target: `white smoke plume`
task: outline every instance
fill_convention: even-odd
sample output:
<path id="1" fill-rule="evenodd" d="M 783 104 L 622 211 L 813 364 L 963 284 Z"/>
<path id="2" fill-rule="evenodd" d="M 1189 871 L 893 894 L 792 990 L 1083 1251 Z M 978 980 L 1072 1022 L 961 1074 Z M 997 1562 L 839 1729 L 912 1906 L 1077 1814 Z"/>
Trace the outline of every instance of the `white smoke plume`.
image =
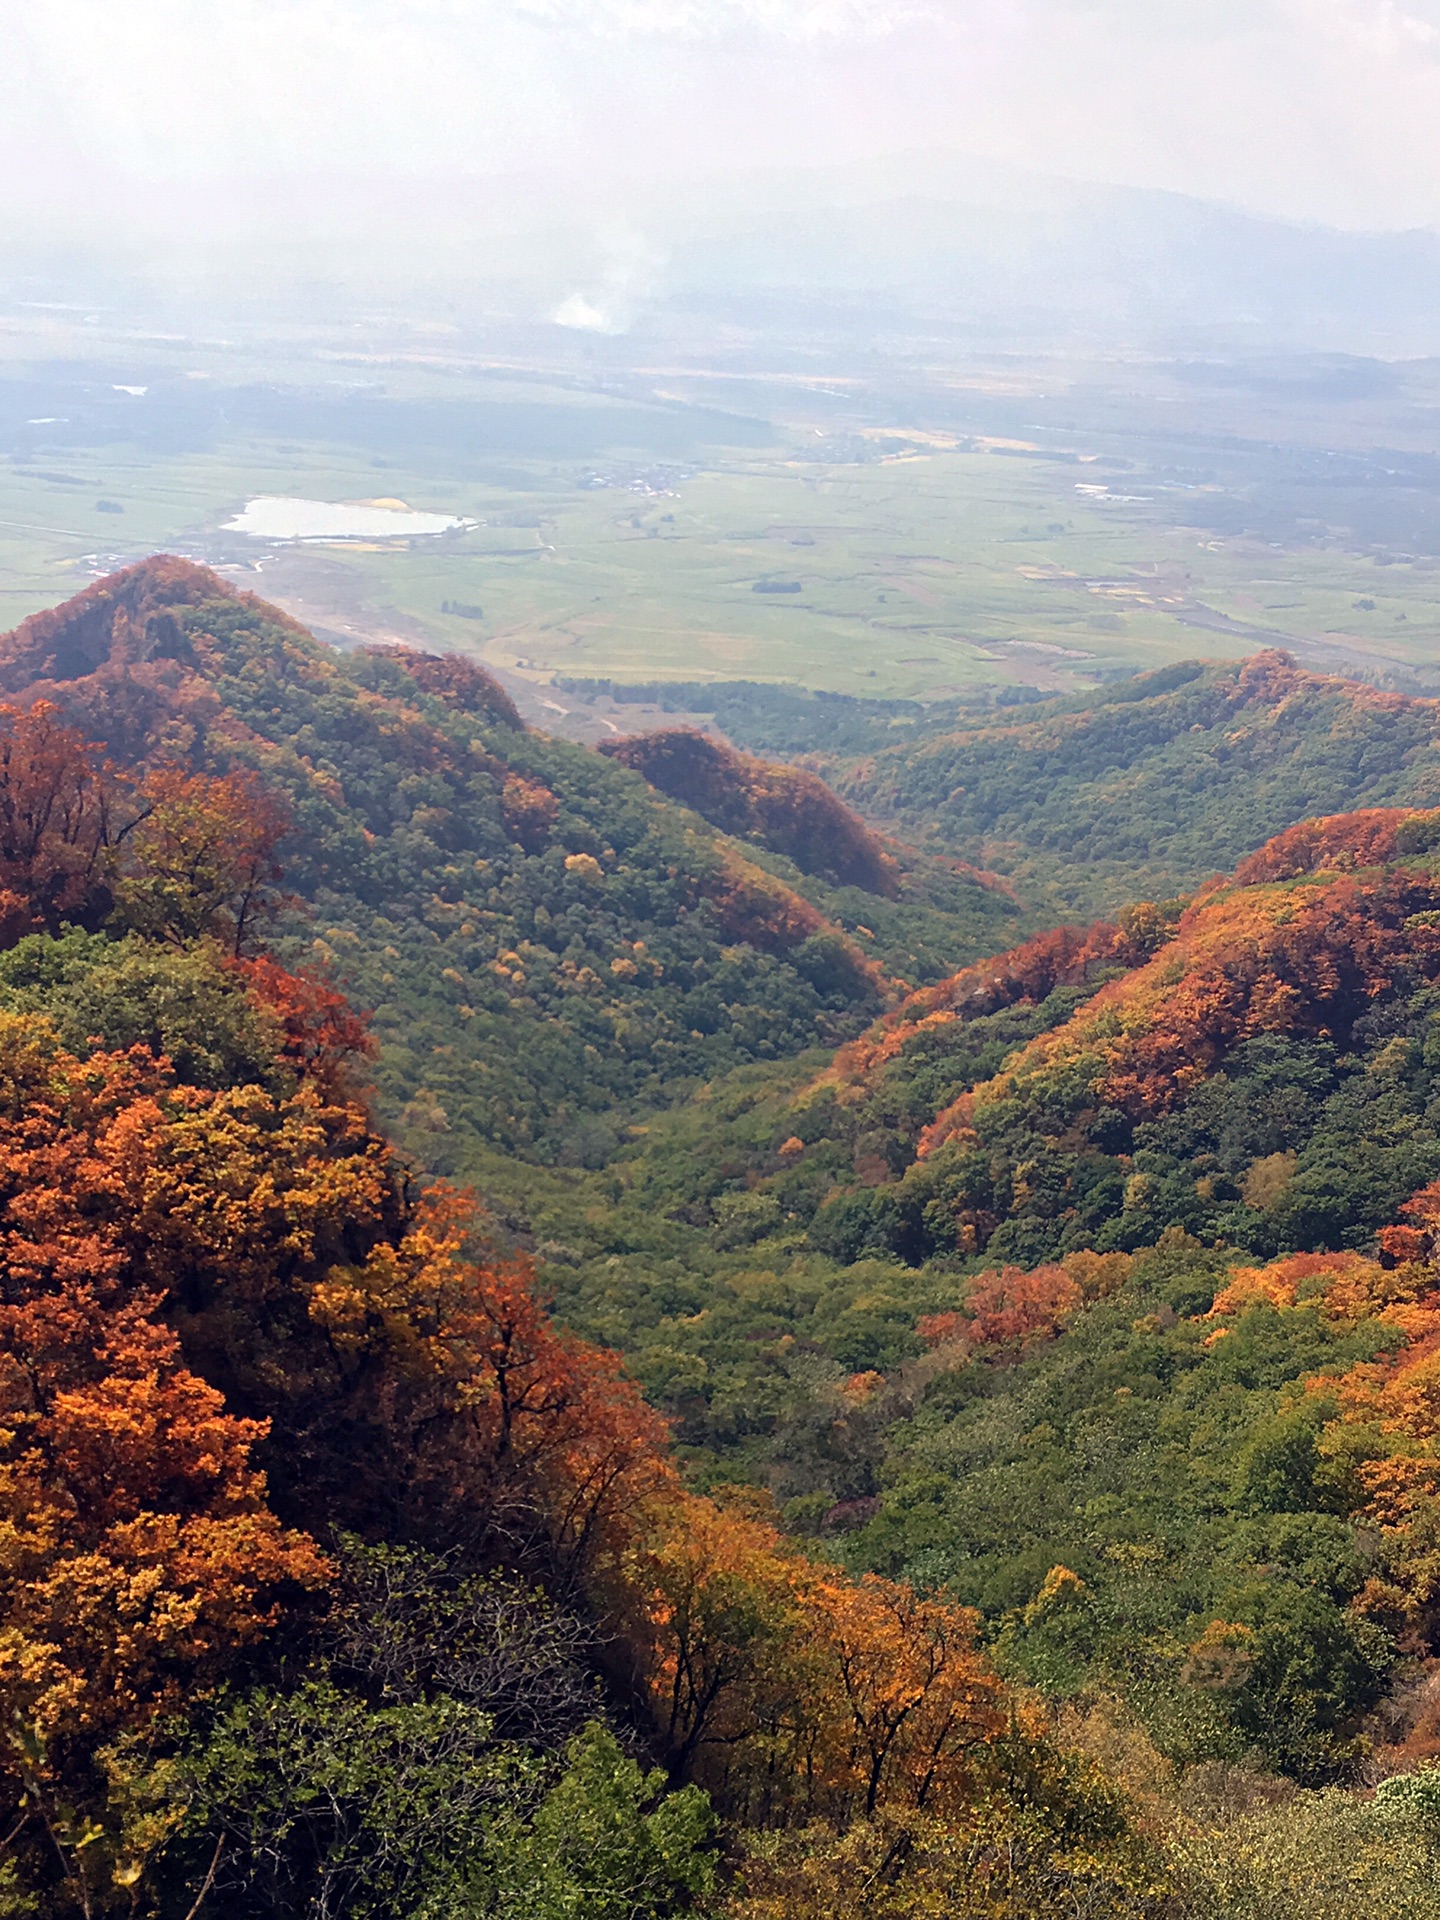
<path id="1" fill-rule="evenodd" d="M 642 304 L 656 293 L 665 262 L 663 253 L 640 233 L 627 229 L 612 229 L 599 236 L 599 265 L 582 287 L 568 293 L 550 316 L 555 326 L 609 335 L 622 334 L 630 329 Z"/>

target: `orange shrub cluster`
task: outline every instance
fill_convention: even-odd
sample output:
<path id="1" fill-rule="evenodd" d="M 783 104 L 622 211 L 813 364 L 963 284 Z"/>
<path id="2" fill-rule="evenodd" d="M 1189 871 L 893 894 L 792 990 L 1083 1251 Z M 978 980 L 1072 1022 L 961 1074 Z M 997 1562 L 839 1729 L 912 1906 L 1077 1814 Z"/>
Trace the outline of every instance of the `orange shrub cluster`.
<path id="1" fill-rule="evenodd" d="M 1250 885 L 1294 878 L 1328 869 L 1353 870 L 1385 864 L 1396 858 L 1396 830 L 1407 815 L 1407 809 L 1372 809 L 1305 820 L 1277 835 L 1237 867 L 1233 880 L 1238 885 Z"/>
<path id="2" fill-rule="evenodd" d="M 1136 967 L 1146 959 L 1172 925 L 1168 911 L 1150 902 L 1130 908 L 1117 924 L 1098 922 L 1087 928 L 1063 927 L 1049 930 L 996 957 L 981 961 L 942 981 L 911 993 L 858 1039 L 839 1050 L 820 1083 L 861 1084 L 899 1054 L 909 1039 L 922 1027 L 988 1015 L 1014 1005 L 1041 1002 L 1061 986 L 1083 986 L 1108 969 Z"/>
<path id="3" fill-rule="evenodd" d="M 915 1330 L 929 1347 L 1006 1348 L 1021 1350 L 1038 1340 L 1054 1337 L 1082 1306 L 1111 1293 L 1124 1283 L 1133 1263 L 1131 1257 L 1122 1253 L 1100 1255 L 1084 1250 L 1029 1271 L 1010 1265 L 980 1273 L 970 1282 L 963 1308 L 921 1317 Z"/>

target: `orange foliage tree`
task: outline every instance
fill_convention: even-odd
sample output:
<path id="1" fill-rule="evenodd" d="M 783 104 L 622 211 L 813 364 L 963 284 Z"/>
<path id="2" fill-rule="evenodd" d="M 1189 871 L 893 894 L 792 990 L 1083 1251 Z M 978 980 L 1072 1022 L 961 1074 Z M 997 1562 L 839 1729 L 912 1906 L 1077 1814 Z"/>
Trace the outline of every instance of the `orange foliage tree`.
<path id="1" fill-rule="evenodd" d="M 1084 986 L 1109 969 L 1140 966 L 1173 931 L 1176 907 L 1143 902 L 1128 908 L 1117 923 L 1097 922 L 1087 928 L 1067 926 L 1049 930 L 996 957 L 977 962 L 941 982 L 916 990 L 857 1040 L 841 1048 L 821 1081 L 859 1083 L 896 1056 L 919 1028 L 986 1016 L 1016 1004 L 1041 1002 L 1060 986 Z"/>
<path id="2" fill-rule="evenodd" d="M 1349 1274 L 1329 1291 L 1332 1308 L 1351 1313 L 1368 1309 L 1396 1327 L 1403 1337 L 1393 1351 L 1351 1369 L 1335 1383 L 1341 1415 L 1330 1431 L 1330 1445 L 1350 1457 L 1369 1517 L 1382 1531 L 1389 1563 L 1361 1596 L 1370 1609 L 1389 1618 L 1433 1650 L 1440 1647 L 1440 1266 L 1435 1258 L 1440 1239 L 1440 1185 L 1425 1188 L 1401 1209 L 1414 1224 L 1384 1229 L 1379 1235 L 1388 1265 Z"/>
<path id="3" fill-rule="evenodd" d="M 1127 1276 L 1133 1261 L 1123 1253 L 1099 1255 L 1084 1250 L 1029 1271 L 1010 1265 L 980 1273 L 969 1284 L 964 1307 L 921 1317 L 916 1332 L 930 1347 L 1011 1348 L 1018 1350 L 1056 1334 L 1082 1305 L 1115 1291 Z"/>
<path id="4" fill-rule="evenodd" d="M 759 1510 L 676 1493 L 655 1510 L 645 1533 L 623 1558 L 620 1581 L 622 1631 L 676 1779 L 697 1777 L 738 1812 L 773 1823 L 820 1818 L 840 1824 L 884 1805 L 927 1807 L 966 1797 L 974 1752 L 1000 1730 L 999 1685 L 976 1650 L 974 1614 L 873 1575 L 857 1580 L 804 1557 Z"/>
<path id="5" fill-rule="evenodd" d="M 0 1533 L 7 1543 L 0 1559 L 0 1784 L 10 1797 L 17 1836 L 38 1820 L 81 1893 L 85 1870 L 65 1810 L 99 1743 L 145 1727 L 224 1674 L 240 1650 L 266 1633 L 286 1595 L 323 1582 L 327 1565 L 310 1539 L 276 1520 L 254 1457 L 269 1424 L 227 1413 L 221 1394 L 185 1364 L 156 1289 L 138 1283 L 122 1219 L 123 1178 L 100 1144 L 133 1106 L 153 1096 L 154 1064 L 111 1056 L 83 1065 L 58 1052 L 44 1024 L 11 1019 L 0 1023 Z"/>
<path id="6" fill-rule="evenodd" d="M 114 780 L 93 763 L 89 746 L 80 735 L 62 723 L 55 705 L 42 701 L 27 710 L 0 705 L 0 945 L 7 946 L 34 930 L 56 933 L 67 918 L 96 925 L 111 904 L 105 869 L 112 828 Z"/>
<path id="7" fill-rule="evenodd" d="M 281 1031 L 281 1057 L 300 1078 L 310 1080 L 331 1094 L 343 1094 L 345 1072 L 357 1061 L 372 1054 L 375 1048 L 364 1017 L 352 1008 L 344 995 L 313 969 L 285 969 L 268 954 L 238 958 L 234 966 L 253 997 L 277 1017 Z"/>
<path id="8" fill-rule="evenodd" d="M 547 844 L 559 810 L 558 798 L 542 781 L 513 772 L 503 782 L 501 798 L 502 815 L 507 831 L 528 852 L 539 852 Z"/>
<path id="9" fill-rule="evenodd" d="M 524 1534 L 541 1572 L 558 1575 L 592 1556 L 605 1529 L 657 1479 L 666 1431 L 613 1357 L 561 1333 L 542 1311 L 524 1262 L 498 1260 L 486 1250 L 473 1202 L 443 1190 L 418 1199 L 364 1112 L 305 1076 L 288 1089 L 184 1087 L 147 1051 L 77 1060 L 61 1051 L 43 1021 L 0 1019 L 0 1275 L 27 1298 L 61 1260 L 108 1261 L 122 1296 L 153 1298 L 180 1339 L 187 1361 L 236 1406 L 274 1420 L 271 1474 L 291 1514 L 374 1528 L 462 1525 L 474 1549 L 509 1555 Z"/>
<path id="10" fill-rule="evenodd" d="M 115 889 L 126 923 L 148 936 L 183 943 L 208 935 L 219 937 L 237 955 L 243 950 L 254 920 L 273 905 L 281 869 L 275 852 L 290 823 L 284 807 L 254 776 L 240 771 L 213 777 L 164 766 L 147 775 L 139 789 L 140 812 L 122 836 L 126 860 Z"/>
<path id="11" fill-rule="evenodd" d="M 535 1296 L 533 1271 L 523 1259 L 498 1260 L 479 1246 L 473 1201 L 443 1187 L 426 1196 L 401 1235 L 381 1238 L 362 1262 L 332 1268 L 310 1291 L 308 1312 L 358 1390 L 378 1392 L 388 1442 L 405 1462 L 410 1504 L 428 1523 L 567 1586 L 583 1582 L 602 1549 L 614 1548 L 635 1528 L 643 1501 L 672 1477 L 664 1457 L 668 1430 L 621 1370 L 618 1357 L 565 1334 L 552 1323 Z"/>
<path id="12" fill-rule="evenodd" d="M 0 1684 L 13 1719 L 49 1744 L 106 1736 L 181 1704 L 188 1690 L 223 1671 L 235 1652 L 272 1624 L 285 1587 L 317 1585 L 327 1576 L 324 1560 L 307 1536 L 284 1529 L 266 1507 L 264 1478 L 251 1459 L 267 1425 L 226 1414 L 221 1396 L 182 1364 L 176 1340 L 143 1297 L 117 1301 L 114 1285 L 71 1277 L 22 1305 L 0 1307 L 0 1498 L 7 1544 L 0 1580 Z"/>
<path id="13" fill-rule="evenodd" d="M 44 700 L 26 709 L 0 705 L 0 947 L 38 930 L 55 935 L 66 921 L 96 928 L 118 900 L 126 924 L 147 935 L 182 942 L 214 934 L 239 953 L 255 918 L 274 902 L 280 871 L 275 851 L 288 826 L 288 814 L 256 776 L 238 771 L 219 777 L 162 766 L 134 783 L 97 760 L 95 746 L 61 720 L 57 706 Z"/>

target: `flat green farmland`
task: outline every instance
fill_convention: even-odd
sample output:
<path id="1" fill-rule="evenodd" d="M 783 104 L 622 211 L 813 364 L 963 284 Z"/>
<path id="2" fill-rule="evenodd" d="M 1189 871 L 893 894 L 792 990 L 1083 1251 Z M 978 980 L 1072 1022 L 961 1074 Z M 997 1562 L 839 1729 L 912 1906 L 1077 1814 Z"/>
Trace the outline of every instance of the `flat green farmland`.
<path id="1" fill-rule="evenodd" d="M 1330 546 L 1282 547 L 1207 529 L 1202 498 L 1023 449 L 933 445 L 845 460 L 817 459 L 793 432 L 773 450 L 716 448 L 659 466 L 638 448 L 601 460 L 511 458 L 461 461 L 435 453 L 378 458 L 367 448 L 248 438 L 202 453 L 163 454 L 124 445 L 61 452 L 0 468 L 0 616 L 6 625 L 129 557 L 171 547 L 234 569 L 232 576 L 343 637 L 393 636 L 464 648 L 512 672 L 629 679 L 774 678 L 827 689 L 923 697 L 1013 681 L 1058 689 L 1196 654 L 1233 655 L 1283 641 L 1316 663 L 1426 667 L 1440 658 L 1440 572 L 1424 561 L 1390 564 Z M 476 523 L 459 532 L 421 540 L 271 544 L 224 532 L 225 522 L 259 493 L 351 501 L 381 496 Z"/>

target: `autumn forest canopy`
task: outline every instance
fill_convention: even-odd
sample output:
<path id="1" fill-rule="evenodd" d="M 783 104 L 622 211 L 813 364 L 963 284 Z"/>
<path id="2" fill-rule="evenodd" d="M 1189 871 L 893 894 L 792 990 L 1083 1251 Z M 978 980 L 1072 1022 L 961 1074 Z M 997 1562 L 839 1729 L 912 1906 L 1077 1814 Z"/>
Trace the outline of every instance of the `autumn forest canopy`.
<path id="1" fill-rule="evenodd" d="M 534 732 L 478 666 L 397 647 L 340 652 L 200 567 L 160 557 L 112 577 L 0 641 L 0 1915 L 586 1920 L 939 1920 L 1421 1920 L 1440 1911 L 1440 706 L 1301 671 L 1283 655 L 1175 670 L 1010 713 L 834 714 L 782 764 L 764 689 L 735 700 L 729 741 L 684 725 L 590 749 Z"/>

